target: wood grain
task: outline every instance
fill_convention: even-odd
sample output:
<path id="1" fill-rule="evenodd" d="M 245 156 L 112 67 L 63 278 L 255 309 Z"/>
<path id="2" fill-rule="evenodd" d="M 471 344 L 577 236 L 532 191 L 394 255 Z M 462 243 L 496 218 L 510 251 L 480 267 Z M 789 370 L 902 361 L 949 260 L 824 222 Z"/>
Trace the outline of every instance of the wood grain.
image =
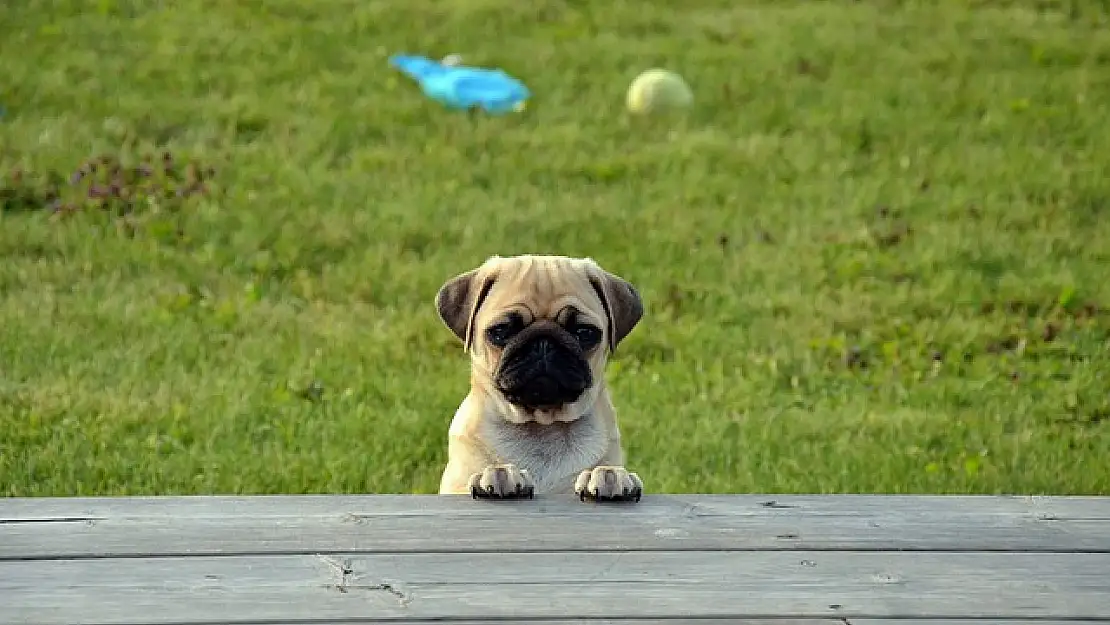
<path id="1" fill-rule="evenodd" d="M 706 552 L 534 554 L 409 554 L 344 557 L 289 556 L 156 558 L 0 562 L 0 596 L 4 596 L 7 622 L 68 623 L 179 623 L 185 613 L 190 623 L 319 619 L 667 617 L 788 618 L 1106 618 L 1110 613 L 1110 554 L 986 554 L 809 552 Z"/>
<path id="2" fill-rule="evenodd" d="M 545 625 L 678 625 L 688 623 L 692 625 L 845 625 L 847 619 L 849 625 L 985 625 L 989 623 L 993 625 L 1103 625 L 1110 623 L 1110 619 L 994 619 L 990 621 L 940 618 L 919 619 L 913 618 L 884 619 L 804 618 L 750 618 L 744 617 L 720 618 L 677 617 L 673 618 L 623 618 L 619 619 L 601 618 L 522 620 L 515 618 L 494 621 L 488 620 L 456 619 L 413 620 L 395 621 L 410 625 L 427 625 L 449 623 L 453 625 L 487 625 L 491 623 L 541 623 Z M 356 619 L 339 621 L 311 621 L 308 625 L 355 625 L 375 623 L 371 620 Z M 264 625 L 307 625 L 303 622 L 269 622 Z"/>
<path id="3" fill-rule="evenodd" d="M 149 497 L 57 498 L 0 498 L 0 522 L 38 519 L 55 520 L 91 518 L 214 517 L 309 517 L 354 514 L 365 516 L 487 516 L 491 514 L 531 516 L 537 514 L 563 513 L 579 515 L 688 516 L 870 516 L 882 513 L 912 516 L 929 513 L 943 516 L 958 513 L 988 516 L 1000 514 L 1026 514 L 1070 520 L 1110 520 L 1110 497 L 838 495 L 830 496 L 762 495 L 647 495 L 637 506 L 585 504 L 572 497 L 539 497 L 531 501 L 512 502 L 476 501 L 464 496 L 414 495 L 372 495 L 340 496 L 312 495 Z"/>
<path id="4" fill-rule="evenodd" d="M 505 622 L 661 624 L 680 623 L 771 625 L 940 625 L 1110 623 L 1110 498 L 1056 497 L 736 496 L 647 496 L 640 505 L 593 505 L 567 497 L 520 502 L 492 502 L 441 496 L 328 496 L 0 499 L 0 623 L 146 625 L 351 625 L 359 623 Z"/>
<path id="5" fill-rule="evenodd" d="M 385 497 L 380 501 L 375 497 L 322 498 L 314 497 L 117 499 L 95 500 L 0 500 L 0 560 L 69 557 L 101 557 L 154 555 L 275 554 L 353 552 L 364 553 L 499 551 L 792 550 L 1110 552 L 1110 515 L 1102 521 L 1102 500 L 1059 499 L 1036 502 L 1027 498 L 791 497 L 655 497 L 639 506 L 586 505 L 570 497 L 533 502 L 487 502 L 455 497 Z M 505 530 L 526 523 L 528 532 Z"/>
<path id="6" fill-rule="evenodd" d="M 311 518 L 288 517 L 107 519 L 75 523 L 39 522 L 0 524 L 0 560 L 63 557 L 107 557 L 111 556 L 361 552 L 365 553 L 514 551 L 775 550 L 849 550 L 1110 552 L 1110 521 L 1045 521 L 1018 515 L 977 516 L 973 515 L 909 517 L 889 514 L 823 519 L 800 517 L 773 519 L 748 516 L 722 517 L 645 517 L 554 514 L 521 519 L 496 515 L 448 517 L 362 517 L 351 515 Z M 513 526 L 527 524 L 529 531 L 513 531 Z"/>
<path id="7" fill-rule="evenodd" d="M 462 619 L 408 620 L 392 622 L 402 622 L 406 625 L 427 625 L 447 623 L 454 625 L 488 625 L 492 623 L 541 623 L 545 625 L 676 625 L 688 623 L 692 625 L 845 625 L 847 619 L 847 625 L 985 625 L 989 623 L 993 625 L 1103 625 L 1110 623 L 1110 619 L 1039 619 L 1035 620 L 1015 619 L 974 620 L 938 618 L 921 619 L 911 618 L 886 619 L 802 618 L 702 618 L 679 617 L 675 618 L 654 618 L 610 619 L 606 618 L 550 619 L 524 621 L 515 618 L 497 621 Z M 356 625 L 374 623 L 375 621 L 357 619 L 340 621 L 311 621 L 309 625 Z M 305 622 L 273 622 L 264 625 L 305 625 Z"/>

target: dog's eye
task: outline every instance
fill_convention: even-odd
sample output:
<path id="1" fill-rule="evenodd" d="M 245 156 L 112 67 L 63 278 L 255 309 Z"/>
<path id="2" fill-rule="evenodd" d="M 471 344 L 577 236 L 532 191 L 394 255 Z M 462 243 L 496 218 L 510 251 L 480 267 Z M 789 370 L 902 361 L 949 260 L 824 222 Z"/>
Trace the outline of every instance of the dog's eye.
<path id="1" fill-rule="evenodd" d="M 516 332 L 517 328 L 517 324 L 507 321 L 493 325 L 488 328 L 486 334 L 488 341 L 495 346 L 499 348 L 504 347 L 511 338 Z"/>
<path id="2" fill-rule="evenodd" d="M 574 330 L 574 335 L 583 348 L 590 348 L 600 342 L 601 338 L 601 331 L 593 326 L 585 325 L 579 325 Z"/>

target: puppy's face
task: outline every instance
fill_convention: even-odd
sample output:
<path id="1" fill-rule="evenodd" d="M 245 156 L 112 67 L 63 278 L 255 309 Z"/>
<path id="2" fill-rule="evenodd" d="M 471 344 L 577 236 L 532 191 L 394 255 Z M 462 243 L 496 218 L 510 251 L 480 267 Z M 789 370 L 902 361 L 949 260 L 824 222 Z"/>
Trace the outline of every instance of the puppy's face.
<path id="1" fill-rule="evenodd" d="M 472 384 L 485 392 L 502 416 L 515 423 L 573 421 L 590 409 L 601 389 L 608 354 L 632 330 L 642 317 L 642 301 L 630 283 L 601 269 L 593 260 L 550 256 L 521 256 L 509 258 L 493 257 L 480 267 L 457 276 L 443 285 L 437 295 L 437 308 L 442 321 L 463 341 L 472 358 Z"/>

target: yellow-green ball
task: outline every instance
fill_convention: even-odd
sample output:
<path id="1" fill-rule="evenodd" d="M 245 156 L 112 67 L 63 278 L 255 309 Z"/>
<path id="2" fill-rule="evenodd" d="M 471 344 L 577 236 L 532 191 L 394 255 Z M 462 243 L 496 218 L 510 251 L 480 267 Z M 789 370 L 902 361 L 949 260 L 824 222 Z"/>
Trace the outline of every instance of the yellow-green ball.
<path id="1" fill-rule="evenodd" d="M 656 68 L 645 71 L 635 78 L 628 89 L 627 98 L 627 109 L 634 114 L 648 114 L 681 110 L 690 107 L 693 102 L 693 92 L 682 77 L 665 69 Z"/>

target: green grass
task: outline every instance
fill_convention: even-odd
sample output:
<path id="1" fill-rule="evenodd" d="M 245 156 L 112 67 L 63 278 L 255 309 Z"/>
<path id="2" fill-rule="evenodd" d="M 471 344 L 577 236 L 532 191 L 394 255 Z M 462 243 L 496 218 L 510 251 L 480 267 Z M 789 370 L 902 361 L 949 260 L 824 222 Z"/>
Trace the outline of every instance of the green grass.
<path id="1" fill-rule="evenodd" d="M 8 190 L 0 222 L 0 495 L 364 492 L 434 492 L 445 456 L 446 427 L 467 388 L 468 361 L 431 304 L 441 282 L 494 254 L 549 253 L 589 256 L 641 287 L 647 315 L 616 355 L 609 371 L 630 460 L 652 492 L 1110 493 L 1110 11 L 1094 2 L 739 2 L 732 0 L 555 1 L 413 0 L 101 2 L 25 0 L 0 6 L 0 187 Z M 216 169 L 207 196 L 143 203 L 125 219 L 92 209 L 58 218 L 43 208 L 44 177 L 105 153 L 130 162 L 165 151 Z M 457 51 L 467 63 L 501 66 L 527 82 L 536 96 L 525 114 L 499 118 L 446 112 L 386 64 L 388 54 L 403 51 L 440 56 Z M 637 72 L 657 64 L 680 71 L 696 89 L 697 106 L 685 119 L 632 120 L 622 111 L 624 89 Z"/>

